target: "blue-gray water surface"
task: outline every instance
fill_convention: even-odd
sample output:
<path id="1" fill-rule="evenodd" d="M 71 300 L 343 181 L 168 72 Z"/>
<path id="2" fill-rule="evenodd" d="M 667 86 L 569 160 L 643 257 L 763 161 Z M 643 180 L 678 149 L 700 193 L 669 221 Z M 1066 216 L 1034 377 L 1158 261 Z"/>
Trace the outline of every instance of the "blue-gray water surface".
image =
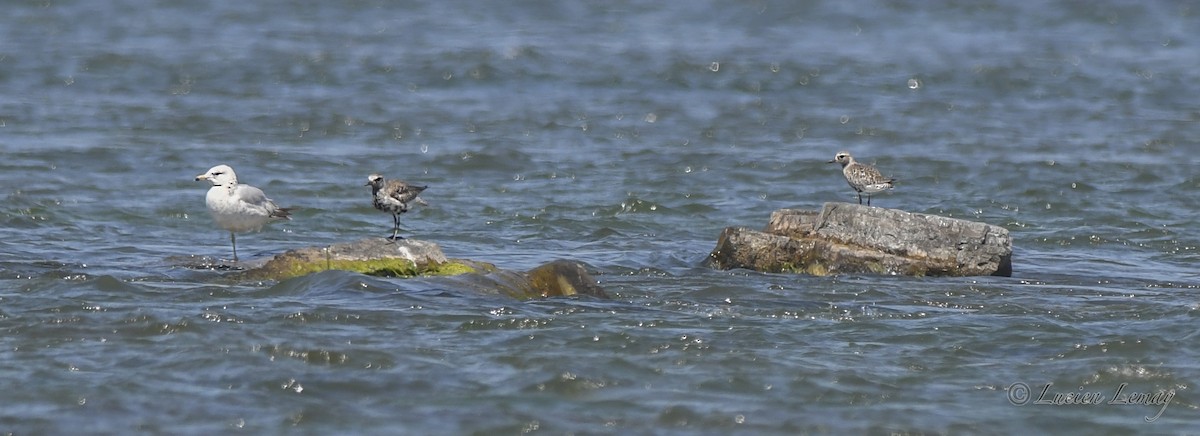
<path id="1" fill-rule="evenodd" d="M 1198 308 L 1200 116 L 1200 8 L 1185 2 L 623 1 L 103 1 L 14 1 L 0 16 L 0 184 L 0 434 L 94 433 L 621 434 L 845 434 L 1186 433 L 1200 424 Z M 703 262 L 725 226 L 762 227 L 773 210 L 856 200 L 830 158 L 843 149 L 900 180 L 895 191 L 875 196 L 873 205 L 982 221 L 1010 229 L 1015 245 L 1013 277 L 808 276 L 708 269 Z M 448 254 L 520 271 L 558 258 L 582 262 L 614 297 L 518 301 L 475 292 L 438 278 L 394 279 L 331 271 L 279 282 L 234 282 L 218 271 L 186 267 L 191 258 L 230 258 L 228 234 L 215 227 L 203 204 L 207 185 L 192 178 L 222 162 L 293 212 L 295 218 L 237 238 L 242 260 L 265 258 L 289 249 L 387 236 L 392 219 L 372 208 L 365 177 L 373 171 L 431 186 L 423 196 L 431 205 L 403 216 L 407 236 L 439 243 Z"/>

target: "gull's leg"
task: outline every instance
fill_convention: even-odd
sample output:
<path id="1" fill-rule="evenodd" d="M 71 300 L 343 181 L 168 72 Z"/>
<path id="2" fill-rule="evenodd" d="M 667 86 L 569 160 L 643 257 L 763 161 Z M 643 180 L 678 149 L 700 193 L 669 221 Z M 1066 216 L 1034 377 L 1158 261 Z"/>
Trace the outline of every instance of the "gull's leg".
<path id="1" fill-rule="evenodd" d="M 231 243 L 233 250 L 233 258 L 234 262 L 238 262 L 238 257 L 236 251 L 236 242 L 235 233 L 231 231 L 230 233 L 231 237 Z"/>

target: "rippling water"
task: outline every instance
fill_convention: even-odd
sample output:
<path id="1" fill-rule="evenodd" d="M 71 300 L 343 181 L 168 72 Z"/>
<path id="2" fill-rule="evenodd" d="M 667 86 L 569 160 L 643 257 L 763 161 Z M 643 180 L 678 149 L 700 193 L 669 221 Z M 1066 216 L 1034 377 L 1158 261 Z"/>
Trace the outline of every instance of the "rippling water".
<path id="1" fill-rule="evenodd" d="M 0 332 L 0 432 L 194 433 L 232 430 L 425 434 L 606 433 L 1172 433 L 1195 431 L 1197 362 L 1198 181 L 1200 9 L 1184 3 L 1089 2 L 1021 4 L 961 2 L 463 2 L 156 2 L 80 0 L 10 4 L 0 20 L 0 195 Z M 773 209 L 854 200 L 829 158 L 843 148 L 900 179 L 896 191 L 875 197 L 875 205 L 982 221 L 1007 227 L 1016 241 L 1013 278 L 810 277 L 707 269 L 701 264 L 726 225 L 762 226 Z M 385 279 L 333 271 L 275 283 L 231 283 L 218 272 L 181 268 L 181 259 L 228 256 L 228 236 L 211 224 L 195 174 L 223 162 L 285 206 L 296 206 L 295 219 L 238 239 L 243 258 L 390 233 L 390 218 L 371 208 L 364 177 L 372 171 L 427 184 L 430 206 L 404 216 L 409 235 L 441 244 L 448 254 L 523 270 L 560 257 L 584 262 L 615 299 L 574 298 L 521 302 L 470 292 L 445 279 Z M 1101 405 L 1052 404 L 1060 402 L 1103 396 Z M 1114 404 L 1123 397 L 1167 404 Z"/>

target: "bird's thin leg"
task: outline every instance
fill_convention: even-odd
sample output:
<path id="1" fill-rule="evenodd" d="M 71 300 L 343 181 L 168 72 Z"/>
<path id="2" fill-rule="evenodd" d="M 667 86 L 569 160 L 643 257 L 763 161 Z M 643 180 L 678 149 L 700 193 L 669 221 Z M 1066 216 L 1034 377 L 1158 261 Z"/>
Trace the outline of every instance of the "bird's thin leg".
<path id="1" fill-rule="evenodd" d="M 393 214 L 394 224 L 393 233 L 389 240 L 395 240 L 399 238 L 398 234 L 400 229 L 399 218 L 399 214 Z"/>
<path id="2" fill-rule="evenodd" d="M 869 193 L 867 196 L 867 205 L 870 206 L 871 199 L 871 195 Z"/>
<path id="3" fill-rule="evenodd" d="M 234 262 L 238 262 L 238 258 L 236 250 L 236 241 L 235 234 L 234 232 L 230 232 L 231 238 L 231 243 L 233 251 L 233 258 Z"/>
<path id="4" fill-rule="evenodd" d="M 859 192 L 857 194 L 858 198 L 858 202 L 861 206 L 862 202 L 862 196 L 861 192 Z"/>

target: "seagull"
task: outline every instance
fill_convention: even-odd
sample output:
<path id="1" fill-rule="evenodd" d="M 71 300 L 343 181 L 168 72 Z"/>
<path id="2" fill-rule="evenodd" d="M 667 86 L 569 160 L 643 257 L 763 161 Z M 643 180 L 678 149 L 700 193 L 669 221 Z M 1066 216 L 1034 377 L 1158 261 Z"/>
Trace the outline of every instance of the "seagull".
<path id="1" fill-rule="evenodd" d="M 219 165 L 213 167 L 203 174 L 196 176 L 195 181 L 206 180 L 213 184 L 207 193 L 206 198 L 207 207 L 217 225 L 230 232 L 231 243 L 233 248 L 233 261 L 238 262 L 235 232 L 259 231 L 268 222 L 280 219 L 290 219 L 290 209 L 279 207 L 257 187 L 238 183 L 237 177 L 232 168 L 226 165 Z"/>
<path id="2" fill-rule="evenodd" d="M 404 239 L 398 235 L 400 228 L 399 215 L 408 211 L 411 203 L 423 205 L 429 205 L 418 196 L 429 186 L 417 186 L 401 180 L 386 180 L 381 174 L 372 174 L 368 176 L 368 182 L 363 186 L 372 186 L 373 206 L 378 210 L 392 214 L 394 223 L 393 232 L 389 240 Z"/>
<path id="3" fill-rule="evenodd" d="M 862 204 L 862 194 L 867 193 L 867 205 L 870 205 L 871 194 L 894 188 L 894 178 L 886 178 L 873 166 L 856 162 L 852 156 L 846 151 L 839 151 L 829 163 L 838 163 L 842 165 L 842 171 L 847 183 L 857 192 L 859 204 Z"/>

